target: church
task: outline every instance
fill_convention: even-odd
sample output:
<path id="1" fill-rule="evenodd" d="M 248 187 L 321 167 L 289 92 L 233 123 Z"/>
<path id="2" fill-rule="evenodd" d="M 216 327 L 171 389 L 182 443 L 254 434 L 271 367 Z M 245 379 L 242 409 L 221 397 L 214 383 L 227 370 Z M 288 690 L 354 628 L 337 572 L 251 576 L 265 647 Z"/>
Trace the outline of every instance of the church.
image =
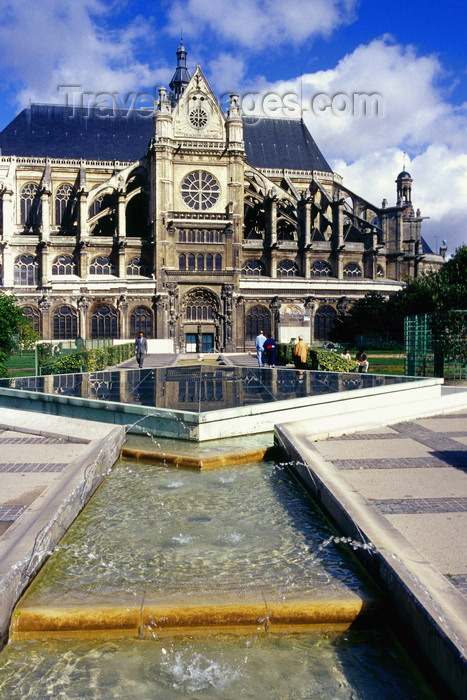
<path id="1" fill-rule="evenodd" d="M 132 340 L 141 330 L 150 339 L 166 340 L 175 352 L 241 352 L 250 350 L 260 329 L 284 342 L 300 334 L 311 344 L 329 339 L 337 315 L 372 290 L 386 297 L 400 289 L 406 276 L 416 276 L 443 265 L 443 256 L 433 253 L 422 238 L 422 215 L 412 205 L 412 177 L 404 170 L 396 177 L 395 204 L 374 205 L 347 188 L 328 163 L 301 119 L 242 117 L 239 95 L 232 94 L 224 112 L 198 65 L 190 77 L 184 45 L 179 44 L 177 64 L 169 89 L 160 88 L 151 114 L 100 107 L 31 104 L 0 132 L 0 282 L 3 292 L 14 294 L 43 339 L 107 338 Z"/>

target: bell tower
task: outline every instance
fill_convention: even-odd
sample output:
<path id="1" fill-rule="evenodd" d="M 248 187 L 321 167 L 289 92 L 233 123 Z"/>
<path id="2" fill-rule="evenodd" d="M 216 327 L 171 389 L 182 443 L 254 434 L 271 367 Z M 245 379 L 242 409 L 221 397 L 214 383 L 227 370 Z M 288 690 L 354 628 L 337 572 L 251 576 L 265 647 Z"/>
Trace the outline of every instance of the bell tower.
<path id="1" fill-rule="evenodd" d="M 170 90 L 170 98 L 172 105 L 176 104 L 190 80 L 190 76 L 186 66 L 186 60 L 187 52 L 182 42 L 181 41 L 176 53 L 177 57 L 177 66 L 169 86 Z"/>
<path id="2" fill-rule="evenodd" d="M 186 65 L 186 50 L 181 43 L 177 51 L 177 64 L 168 95 L 163 87 L 159 93 L 159 102 L 155 114 L 155 128 L 151 151 L 152 221 L 155 254 L 154 267 L 157 271 L 157 301 L 166 313 L 157 315 L 160 335 L 167 334 L 167 328 L 177 350 L 183 352 L 232 351 L 238 334 L 234 313 L 234 290 L 238 288 L 241 265 L 241 249 L 243 237 L 243 212 L 245 155 L 242 120 L 238 96 L 232 94 L 224 114 L 199 65 L 190 78 Z"/>

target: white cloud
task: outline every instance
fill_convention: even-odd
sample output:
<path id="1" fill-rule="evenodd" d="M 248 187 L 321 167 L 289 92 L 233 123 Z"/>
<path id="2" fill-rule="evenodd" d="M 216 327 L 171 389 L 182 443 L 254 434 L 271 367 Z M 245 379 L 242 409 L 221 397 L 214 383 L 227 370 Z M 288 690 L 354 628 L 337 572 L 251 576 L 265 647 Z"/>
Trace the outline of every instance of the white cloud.
<path id="1" fill-rule="evenodd" d="M 136 58 L 138 47 L 154 41 L 150 23 L 140 17 L 134 18 L 120 29 L 108 29 L 114 19 L 115 5 L 101 0 L 82 0 L 78 2 L 64 2 L 60 0 L 43 0 L 39 3 L 31 3 L 24 0 L 4 0 L 2 11 L 2 24 L 0 28 L 0 55 L 4 68 L 8 69 L 10 79 L 21 86 L 17 99 L 21 106 L 29 101 L 60 102 L 61 98 L 56 86 L 66 84 L 82 85 L 83 90 L 96 93 L 134 90 L 170 79 L 170 71 L 166 69 L 158 72 Z"/>
<path id="2" fill-rule="evenodd" d="M 414 48 L 398 45 L 387 36 L 358 47 L 339 62 L 334 69 L 301 76 L 294 80 L 270 84 L 267 89 L 280 95 L 288 93 L 302 96 L 305 121 L 317 143 L 335 171 L 340 173 L 348 187 L 378 205 L 387 197 L 389 204 L 395 204 L 395 178 L 403 168 L 404 152 L 408 154 L 406 164 L 414 179 L 413 194 L 414 206 L 430 219 L 423 224 L 424 235 L 434 244 L 445 237 L 451 250 L 467 241 L 467 113 L 465 106 L 457 108 L 447 102 L 438 84 L 443 76 L 443 70 L 436 56 L 418 56 Z M 353 116 L 351 109 L 346 109 L 343 116 L 336 114 L 329 108 L 320 116 L 311 109 L 313 97 L 320 93 L 327 94 L 330 102 L 335 95 L 342 94 L 349 97 L 349 104 L 354 93 L 377 94 L 381 96 L 383 108 L 381 116 Z M 284 110 L 281 116 L 292 116 Z M 262 77 L 258 82 L 264 87 Z"/>
<path id="3" fill-rule="evenodd" d="M 222 52 L 217 55 L 215 59 L 211 60 L 208 65 L 210 84 L 213 89 L 219 95 L 225 94 L 238 90 L 238 86 L 243 83 L 246 70 L 246 66 L 244 60 L 230 53 Z"/>
<path id="4" fill-rule="evenodd" d="M 198 37 L 203 31 L 212 32 L 226 41 L 234 42 L 254 53 L 268 47 L 272 50 L 278 45 L 299 44 L 316 36 L 329 36 L 337 27 L 355 20 L 354 10 L 359 0 L 270 0 L 216 0 L 176 0 L 171 6 L 169 14 L 172 31 L 176 36 L 182 26 L 184 35 Z"/>

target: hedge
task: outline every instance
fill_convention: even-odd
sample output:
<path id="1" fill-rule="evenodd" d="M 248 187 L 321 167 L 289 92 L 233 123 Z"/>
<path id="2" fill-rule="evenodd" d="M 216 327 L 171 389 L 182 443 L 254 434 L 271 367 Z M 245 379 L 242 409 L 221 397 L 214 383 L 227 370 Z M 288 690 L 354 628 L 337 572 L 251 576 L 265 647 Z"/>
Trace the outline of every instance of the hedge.
<path id="1" fill-rule="evenodd" d="M 355 360 L 347 360 L 343 358 L 337 353 L 321 349 L 309 348 L 306 365 L 307 369 L 340 372 L 349 372 L 354 370 L 356 366 Z M 294 364 L 293 351 L 295 343 L 276 343 L 276 355 L 278 364 Z"/>
<path id="2" fill-rule="evenodd" d="M 40 366 L 41 375 L 52 374 L 61 374 L 81 372 L 89 372 L 103 370 L 110 366 L 116 365 L 132 357 L 134 353 L 134 343 L 127 343 L 119 345 L 111 345 L 100 348 L 88 350 L 83 350 L 65 355 L 54 361 Z"/>

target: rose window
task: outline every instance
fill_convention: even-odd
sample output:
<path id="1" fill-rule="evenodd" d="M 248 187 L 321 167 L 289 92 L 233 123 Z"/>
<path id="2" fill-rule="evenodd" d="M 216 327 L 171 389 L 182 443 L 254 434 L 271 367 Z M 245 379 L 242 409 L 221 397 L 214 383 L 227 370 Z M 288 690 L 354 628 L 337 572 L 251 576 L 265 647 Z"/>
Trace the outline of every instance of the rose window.
<path id="1" fill-rule="evenodd" d="M 211 208 L 217 202 L 220 192 L 220 188 L 216 179 L 206 171 L 195 171 L 186 176 L 182 183 L 181 190 L 182 197 L 186 205 L 192 209 L 199 210 L 205 210 Z"/>
<path id="2" fill-rule="evenodd" d="M 200 129 L 206 125 L 208 120 L 208 116 L 205 110 L 201 108 L 194 108 L 190 113 L 189 117 L 191 125 L 195 128 Z"/>

